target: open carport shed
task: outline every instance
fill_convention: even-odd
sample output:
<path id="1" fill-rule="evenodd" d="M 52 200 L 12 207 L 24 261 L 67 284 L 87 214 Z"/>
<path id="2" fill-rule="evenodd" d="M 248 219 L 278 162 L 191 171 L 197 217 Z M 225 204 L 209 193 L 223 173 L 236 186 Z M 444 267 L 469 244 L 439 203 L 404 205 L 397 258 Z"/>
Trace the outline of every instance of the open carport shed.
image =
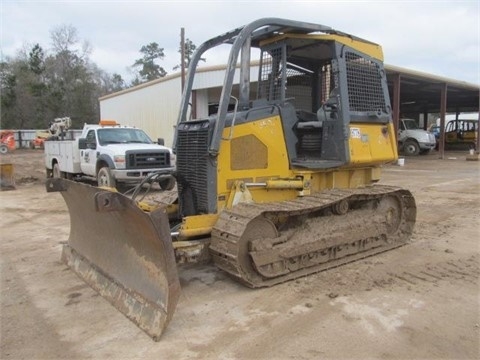
<path id="1" fill-rule="evenodd" d="M 425 120 L 429 113 L 436 113 L 440 114 L 440 134 L 439 151 L 441 159 L 444 156 L 445 118 L 446 113 L 479 112 L 479 102 L 480 86 L 473 84 L 390 65 L 385 65 L 393 110 L 393 118 L 396 129 L 398 129 L 398 123 L 401 116 L 411 117 L 417 119 L 422 113 Z M 477 152 L 480 148 L 480 126 L 477 138 Z M 428 125 L 424 120 L 424 129 Z"/>
<path id="2" fill-rule="evenodd" d="M 442 125 L 444 125 L 445 113 L 479 112 L 479 85 L 469 83 L 386 64 L 385 66 L 395 125 L 398 130 L 398 119 L 402 116 L 419 119 L 422 114 L 426 120 L 429 113 L 442 114 Z M 171 144 L 173 137 L 173 131 L 178 115 L 178 110 L 181 98 L 181 72 L 174 74 L 112 94 L 99 98 L 100 104 L 101 117 L 105 119 L 115 119 L 120 123 L 133 125 L 142 128 L 154 138 L 159 136 L 164 138 L 167 145 Z M 197 116 L 208 116 L 210 103 L 214 103 L 211 98 L 218 100 L 223 82 L 225 69 L 224 64 L 202 68 L 194 84 L 194 97 L 192 101 Z M 252 67 L 251 81 L 258 77 L 258 64 Z M 439 149 L 442 158 L 444 151 L 443 140 Z M 426 129 L 427 124 L 425 120 L 423 125 Z M 442 140 L 444 135 L 442 131 Z"/>

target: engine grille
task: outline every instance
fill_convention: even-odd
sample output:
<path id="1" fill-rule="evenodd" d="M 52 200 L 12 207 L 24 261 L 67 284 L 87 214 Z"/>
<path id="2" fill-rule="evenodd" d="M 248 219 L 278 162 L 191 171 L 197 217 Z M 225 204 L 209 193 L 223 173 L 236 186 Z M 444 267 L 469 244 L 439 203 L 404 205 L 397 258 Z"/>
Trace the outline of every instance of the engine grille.
<path id="1" fill-rule="evenodd" d="M 148 150 L 144 151 L 138 150 L 133 151 L 126 151 L 126 169 L 142 169 L 159 168 L 170 167 L 170 152 L 167 150 L 162 150 L 154 151 Z"/>
<path id="2" fill-rule="evenodd" d="M 179 124 L 178 129 L 176 151 L 177 183 L 178 188 L 181 199 L 181 210 L 184 215 L 190 215 L 202 213 L 208 213 L 208 155 L 209 133 L 209 121 L 204 122 L 186 123 Z"/>
<path id="3" fill-rule="evenodd" d="M 350 106 L 350 111 L 365 112 L 375 112 L 379 110 L 386 112 L 386 103 L 382 85 L 382 78 L 376 63 L 351 52 L 346 52 L 347 77 Z"/>

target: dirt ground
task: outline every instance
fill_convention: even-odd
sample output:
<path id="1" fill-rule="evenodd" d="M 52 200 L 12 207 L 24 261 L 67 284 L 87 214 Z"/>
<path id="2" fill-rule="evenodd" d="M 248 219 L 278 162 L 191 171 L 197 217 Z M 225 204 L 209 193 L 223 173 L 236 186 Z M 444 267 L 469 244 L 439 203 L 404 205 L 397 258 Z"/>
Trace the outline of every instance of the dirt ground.
<path id="1" fill-rule="evenodd" d="M 480 359 L 480 162 L 466 161 L 464 152 L 450 153 L 441 161 L 436 154 L 406 159 L 405 166 L 387 165 L 381 183 L 399 185 L 411 190 L 416 198 L 418 210 L 417 223 L 412 241 L 404 247 L 334 269 L 266 289 L 252 290 L 238 284 L 210 265 L 179 267 L 182 294 L 174 317 L 160 342 L 154 342 L 82 281 L 60 261 L 61 244 L 69 238 L 69 215 L 60 193 L 45 193 L 43 155 L 40 150 L 23 150 L 1 157 L 1 162 L 12 162 L 15 167 L 17 190 L 0 192 L 1 359 L 323 359 Z"/>

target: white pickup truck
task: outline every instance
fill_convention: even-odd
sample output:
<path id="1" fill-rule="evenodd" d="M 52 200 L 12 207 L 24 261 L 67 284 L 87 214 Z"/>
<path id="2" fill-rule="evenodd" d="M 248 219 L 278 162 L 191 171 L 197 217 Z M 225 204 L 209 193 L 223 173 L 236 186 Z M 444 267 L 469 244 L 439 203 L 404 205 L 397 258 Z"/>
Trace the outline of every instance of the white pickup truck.
<path id="1" fill-rule="evenodd" d="M 425 130 L 419 128 L 415 120 L 411 119 L 400 119 L 398 134 L 398 147 L 405 155 L 410 156 L 423 155 L 427 154 L 436 147 L 436 140 L 434 134 Z"/>
<path id="2" fill-rule="evenodd" d="M 97 125 L 85 124 L 80 138 L 73 140 L 53 140 L 45 141 L 45 162 L 47 177 L 61 177 L 73 180 L 89 179 L 97 181 L 99 186 L 118 187 L 124 184 L 133 184 L 138 183 L 148 175 L 159 170 L 167 171 L 175 171 L 175 158 L 171 150 L 167 147 L 154 143 L 143 130 L 128 126 L 122 126 L 111 120 L 103 120 Z M 169 187 L 167 181 L 164 187 Z"/>

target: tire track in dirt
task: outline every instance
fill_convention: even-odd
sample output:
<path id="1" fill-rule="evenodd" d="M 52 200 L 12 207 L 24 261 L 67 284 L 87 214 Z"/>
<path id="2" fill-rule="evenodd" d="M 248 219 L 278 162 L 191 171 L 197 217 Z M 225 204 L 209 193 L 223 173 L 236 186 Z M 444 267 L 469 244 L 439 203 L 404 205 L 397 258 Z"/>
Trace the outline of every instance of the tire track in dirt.
<path id="1" fill-rule="evenodd" d="M 448 281 L 458 283 L 459 281 L 475 285 L 479 285 L 480 283 L 479 277 L 480 273 L 479 260 L 480 260 L 478 255 L 473 255 L 467 259 L 459 258 L 455 260 L 450 260 L 434 264 L 425 264 L 425 266 L 409 268 L 400 272 L 388 272 L 387 274 L 393 278 L 399 280 L 398 284 L 408 285 L 409 286 L 424 283 L 437 284 L 441 281 Z"/>

